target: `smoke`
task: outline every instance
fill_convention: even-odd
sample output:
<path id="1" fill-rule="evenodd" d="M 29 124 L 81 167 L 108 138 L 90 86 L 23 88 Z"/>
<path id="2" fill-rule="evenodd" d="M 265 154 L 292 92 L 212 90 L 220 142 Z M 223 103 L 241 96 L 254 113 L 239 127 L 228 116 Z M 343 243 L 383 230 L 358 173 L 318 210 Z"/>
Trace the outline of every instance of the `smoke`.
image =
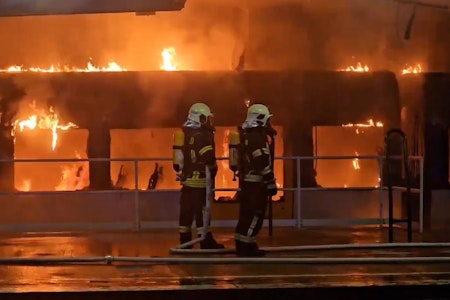
<path id="1" fill-rule="evenodd" d="M 338 69 L 361 62 L 368 65 L 371 70 L 388 70 L 399 72 L 405 64 L 423 63 L 429 70 L 428 60 L 436 53 L 436 43 L 446 48 L 450 47 L 448 40 L 450 33 L 446 32 L 447 38 L 438 42 L 434 37 L 438 21 L 445 17 L 449 20 L 448 16 L 435 10 L 417 8 L 414 28 L 411 33 L 411 38 L 408 42 L 403 39 L 408 20 L 412 12 L 412 6 L 397 4 L 392 1 L 379 1 L 376 5 L 370 1 L 347 0 L 329 1 L 320 1 L 302 1 L 280 4 L 267 8 L 262 8 L 253 13 L 251 21 L 254 25 L 251 31 L 250 37 L 253 48 L 252 67 L 259 69 L 264 62 L 269 68 L 284 69 L 288 68 L 313 69 Z"/>
<path id="2" fill-rule="evenodd" d="M 0 78 L 0 125 L 8 127 L 11 125 L 11 121 L 17 112 L 21 101 L 26 94 L 25 90 L 21 87 L 15 84 L 13 78 Z"/>
<path id="3" fill-rule="evenodd" d="M 166 47 L 172 46 L 177 48 L 179 64 L 187 69 L 202 68 L 204 64 L 210 69 L 230 69 L 234 40 L 232 32 L 233 7 L 225 8 L 208 5 L 194 0 L 181 12 L 171 12 L 159 13 L 153 16 L 136 16 L 132 14 L 110 14 L 32 17 L 4 18 L 0 19 L 0 37 L 2 41 L 2 55 L 0 59 L 0 67 L 17 64 L 27 66 L 49 66 L 53 64 L 85 66 L 90 57 L 95 64 L 102 65 L 113 60 L 130 70 L 159 70 L 161 62 L 161 51 Z"/>
<path id="4" fill-rule="evenodd" d="M 177 51 L 177 63 L 184 69 L 209 70 L 228 70 L 237 65 L 241 54 L 245 51 L 245 68 L 250 69 L 323 68 L 332 69 L 341 68 L 360 61 L 375 69 L 392 69 L 396 72 L 402 64 L 426 63 L 435 50 L 432 39 L 438 20 L 442 18 L 437 10 L 417 8 L 415 23 L 409 42 L 402 39 L 412 7 L 388 1 L 377 1 L 376 5 L 370 1 L 348 0 L 322 1 L 253 1 L 215 1 L 213 6 L 209 0 L 188 0 L 183 11 L 157 13 L 153 16 L 136 16 L 132 14 L 109 14 L 5 18 L 0 19 L 0 36 L 2 43 L 0 66 L 18 65 L 47 67 L 53 64 L 85 66 L 90 57 L 99 66 L 113 60 L 129 70 L 158 70 L 161 64 L 161 50 L 172 45 Z M 449 47 L 448 37 L 442 37 L 441 42 Z"/>
<path id="5" fill-rule="evenodd" d="M 435 10 L 418 8 L 410 40 L 403 40 L 405 29 L 412 12 L 412 7 L 388 1 L 377 2 L 374 6 L 370 1 L 348 0 L 338 0 L 294 1 L 290 0 L 258 1 L 217 0 L 212 6 L 209 0 L 188 0 L 183 11 L 159 13 L 153 16 L 136 16 L 132 14 L 110 14 L 0 18 L 0 37 L 3 42 L 0 59 L 0 68 L 15 65 L 46 68 L 55 64 L 84 67 L 91 57 L 95 65 L 104 66 L 110 61 L 115 61 L 128 70 L 159 70 L 162 63 L 161 51 L 167 47 L 174 47 L 177 53 L 175 60 L 180 69 L 193 70 L 231 70 L 237 68 L 262 70 L 305 69 L 340 69 L 360 62 L 369 66 L 371 70 L 389 70 L 398 72 L 407 64 L 421 63 L 425 70 L 450 70 L 450 60 L 448 56 L 450 41 L 449 18 Z M 190 86 L 182 77 L 168 89 L 163 89 L 154 77 L 138 76 L 135 88 L 140 88 L 143 95 L 151 95 L 152 104 L 148 109 L 148 114 L 156 124 L 171 119 L 177 109 L 184 111 L 187 107 L 167 107 L 167 103 L 173 103 L 174 99 L 180 99 Z M 47 107 L 50 100 L 58 98 L 58 104 L 76 94 L 77 85 L 68 85 L 56 92 L 48 81 L 37 78 L 21 76 L 15 83 L 28 96 L 18 95 L 13 97 L 26 100 L 20 105 L 28 106 L 34 99 L 39 107 Z M 199 99 L 184 99 L 185 102 L 211 100 L 202 98 L 202 92 L 194 93 Z M 70 110 L 61 112 L 62 107 L 54 107 L 60 114 L 70 119 Z M 233 82 L 224 82 L 224 88 L 230 85 L 240 85 Z M 13 86 L 5 83 L 2 88 Z"/>

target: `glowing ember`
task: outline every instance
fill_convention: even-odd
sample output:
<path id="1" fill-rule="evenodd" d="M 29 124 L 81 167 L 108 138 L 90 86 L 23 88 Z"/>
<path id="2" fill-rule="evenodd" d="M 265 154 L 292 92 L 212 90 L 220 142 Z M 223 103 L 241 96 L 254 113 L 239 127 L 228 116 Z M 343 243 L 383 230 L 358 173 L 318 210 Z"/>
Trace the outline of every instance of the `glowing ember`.
<path id="1" fill-rule="evenodd" d="M 359 61 L 356 66 L 350 66 L 344 69 L 339 70 L 339 71 L 356 72 L 369 72 L 369 67 L 366 65 L 362 66 L 362 65 Z"/>
<path id="2" fill-rule="evenodd" d="M 170 71 L 176 71 L 177 69 L 177 67 L 175 61 L 176 52 L 175 48 L 171 47 L 167 48 L 165 48 L 161 53 L 163 61 L 163 64 L 159 67 L 163 70 Z"/>
<path id="3" fill-rule="evenodd" d="M 357 170 L 359 170 L 360 169 L 359 160 L 360 159 L 356 158 L 352 160 L 352 164 L 354 169 Z M 355 151 L 355 155 L 358 156 L 359 156 L 359 153 Z"/>
<path id="4" fill-rule="evenodd" d="M 87 161 L 77 164 L 76 163 L 70 166 L 61 166 L 61 180 L 59 184 L 55 188 L 56 191 L 70 191 L 81 190 L 89 185 L 89 165 Z M 81 157 L 78 153 L 74 153 L 79 160 Z"/>
<path id="5" fill-rule="evenodd" d="M 31 190 L 31 181 L 27 179 L 25 180 L 24 180 L 22 184 L 18 189 L 20 191 L 27 192 Z"/>
<path id="6" fill-rule="evenodd" d="M 121 72 L 128 71 L 115 62 L 109 62 L 106 67 L 96 67 L 90 60 L 85 68 L 81 68 L 62 66 L 64 67 L 58 66 L 53 65 L 46 69 L 46 68 L 35 67 L 25 68 L 22 66 L 11 66 L 5 69 L 0 69 L 0 72 L 16 73 L 25 72 L 34 72 L 47 73 L 70 72 Z"/>
<path id="7" fill-rule="evenodd" d="M 365 128 L 376 127 L 381 128 L 383 127 L 383 123 L 379 121 L 378 121 L 375 123 L 372 118 L 367 121 L 367 123 L 359 123 L 355 124 L 351 123 L 343 124 L 342 127 L 356 127 L 355 130 L 356 134 L 364 133 L 364 130 L 360 130 L 360 128 Z"/>
<path id="8" fill-rule="evenodd" d="M 79 127 L 75 124 L 70 122 L 66 124 L 59 124 L 59 119 L 58 115 L 51 106 L 48 113 L 44 110 L 37 110 L 34 100 L 30 106 L 36 113 L 23 120 L 17 119 L 19 120 L 14 121 L 12 135 L 14 136 L 18 127 L 21 132 L 26 128 L 30 130 L 35 130 L 36 128 L 43 129 L 50 129 L 52 132 L 52 150 L 55 150 L 57 144 L 58 136 L 57 130 L 67 130 L 70 128 L 75 128 Z"/>
<path id="9" fill-rule="evenodd" d="M 406 66 L 402 71 L 402 73 L 403 75 L 408 74 L 415 74 L 422 73 L 423 71 L 422 66 L 419 64 L 414 65 L 416 66 Z"/>
<path id="10" fill-rule="evenodd" d="M 373 121 L 373 119 L 370 119 L 366 122 L 368 123 L 359 123 L 355 124 L 351 123 L 343 124 L 342 127 L 360 127 L 364 128 L 371 127 L 383 127 L 383 123 L 378 121 L 376 122 Z"/>

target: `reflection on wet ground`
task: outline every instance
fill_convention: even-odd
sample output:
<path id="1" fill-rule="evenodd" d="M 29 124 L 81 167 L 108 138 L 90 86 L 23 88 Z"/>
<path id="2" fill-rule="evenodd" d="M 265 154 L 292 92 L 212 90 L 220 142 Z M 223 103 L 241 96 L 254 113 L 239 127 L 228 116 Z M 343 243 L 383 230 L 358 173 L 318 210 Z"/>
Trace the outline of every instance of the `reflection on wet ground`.
<path id="1" fill-rule="evenodd" d="M 102 263 L 35 265 L 0 265 L 0 292 L 10 296 L 33 292 L 115 291 L 203 291 L 220 290 L 223 295 L 225 290 L 246 289 L 282 289 L 286 292 L 291 289 L 300 290 L 332 288 L 414 286 L 441 288 L 446 287 L 450 284 L 450 263 L 438 264 L 419 263 L 383 264 L 270 264 L 264 263 L 263 258 L 260 264 L 227 264 L 205 265 L 130 263 L 114 262 L 110 265 Z M 24 234 L 2 233 L 0 243 L 0 257 L 87 257 L 111 255 L 115 256 L 164 257 L 193 257 L 192 255 L 169 255 L 169 249 L 177 244 L 178 237 L 176 230 L 156 230 L 143 232 L 59 233 L 30 233 Z M 261 232 L 259 239 L 260 245 L 266 247 L 304 245 L 363 243 L 374 243 L 387 242 L 387 230 L 376 227 L 359 227 L 342 229 L 317 228 L 311 229 L 275 228 L 273 237 L 269 237 L 266 231 Z M 329 257 L 450 257 L 450 248 L 420 248 L 329 250 L 276 253 L 269 253 L 268 257 L 324 258 Z M 444 232 L 429 232 L 414 236 L 414 242 L 450 242 L 450 233 Z M 229 248 L 234 248 L 233 233 L 232 229 L 214 229 L 215 237 Z M 406 234 L 400 228 L 396 236 L 398 242 L 404 242 Z M 225 255 L 195 255 L 195 257 L 234 257 L 233 253 Z"/>

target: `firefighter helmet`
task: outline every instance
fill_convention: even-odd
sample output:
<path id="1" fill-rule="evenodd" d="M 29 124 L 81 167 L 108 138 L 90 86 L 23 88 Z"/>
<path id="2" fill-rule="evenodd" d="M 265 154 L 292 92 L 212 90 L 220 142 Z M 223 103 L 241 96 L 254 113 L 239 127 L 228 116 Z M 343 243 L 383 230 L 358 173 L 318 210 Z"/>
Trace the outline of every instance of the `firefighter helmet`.
<path id="1" fill-rule="evenodd" d="M 203 103 L 196 103 L 191 106 L 191 107 L 188 114 L 188 120 L 201 124 L 203 124 L 207 123 L 208 119 L 214 116 L 209 107 L 209 106 Z"/>
<path id="2" fill-rule="evenodd" d="M 246 121 L 248 123 L 256 123 L 259 125 L 266 126 L 268 122 L 268 121 L 272 115 L 269 110 L 265 105 L 261 104 L 252 104 L 248 109 L 248 111 Z"/>

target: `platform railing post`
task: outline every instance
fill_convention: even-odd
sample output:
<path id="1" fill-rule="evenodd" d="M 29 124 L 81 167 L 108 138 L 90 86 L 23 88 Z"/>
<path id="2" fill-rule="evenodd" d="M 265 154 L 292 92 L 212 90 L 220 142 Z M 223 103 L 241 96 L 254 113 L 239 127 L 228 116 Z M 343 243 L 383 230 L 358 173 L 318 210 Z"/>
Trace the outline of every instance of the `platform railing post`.
<path id="1" fill-rule="evenodd" d="M 140 209 L 139 192 L 139 188 L 138 167 L 138 159 L 137 159 L 135 160 L 134 161 L 134 167 L 135 187 L 134 197 L 135 207 L 135 231 L 140 231 Z"/>
<path id="2" fill-rule="evenodd" d="M 378 195 L 379 199 L 379 216 L 380 222 L 379 227 L 382 228 L 384 224 L 384 218 L 383 211 L 384 207 L 383 200 L 383 160 L 382 156 L 379 156 L 378 158 L 379 170 L 379 191 Z"/>
<path id="3" fill-rule="evenodd" d="M 393 223 L 407 222 L 407 236 L 408 242 L 412 242 L 412 215 L 411 192 L 411 178 L 408 147 L 406 136 L 404 132 L 400 129 L 392 129 L 387 132 L 385 138 L 386 156 L 387 178 L 388 189 L 389 203 L 389 242 L 393 243 Z M 396 134 L 401 137 L 403 154 L 403 161 L 406 184 L 406 202 L 407 216 L 406 220 L 404 219 L 394 219 L 393 206 L 393 195 L 392 168 L 391 163 L 393 158 L 391 156 L 391 144 L 390 140 L 392 135 Z"/>
<path id="4" fill-rule="evenodd" d="M 424 228 L 424 206 L 423 202 L 424 198 L 424 158 L 420 156 L 419 163 L 420 180 L 419 193 L 419 229 L 420 233 L 422 233 Z"/>
<path id="5" fill-rule="evenodd" d="M 211 171 L 209 167 L 210 166 L 205 166 L 206 188 L 205 212 L 203 215 L 203 229 L 201 233 L 201 240 L 204 240 L 206 237 L 206 235 L 209 230 L 210 224 L 209 224 L 211 213 L 211 202 L 214 197 L 215 189 L 215 184 L 213 184 L 213 180 L 211 176 Z"/>
<path id="6" fill-rule="evenodd" d="M 296 224 L 297 228 L 301 228 L 302 227 L 301 208 L 301 157 L 296 157 L 295 162 L 296 160 L 296 177 L 297 175 L 296 182 L 295 200 L 296 208 Z"/>

